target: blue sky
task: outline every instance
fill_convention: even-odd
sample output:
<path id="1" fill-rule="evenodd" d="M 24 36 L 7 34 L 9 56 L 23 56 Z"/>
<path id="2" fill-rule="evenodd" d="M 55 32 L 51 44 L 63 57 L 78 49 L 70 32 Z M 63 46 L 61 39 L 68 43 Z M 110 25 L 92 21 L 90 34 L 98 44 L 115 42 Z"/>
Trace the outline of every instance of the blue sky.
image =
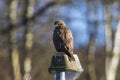
<path id="1" fill-rule="evenodd" d="M 89 38 L 88 29 L 92 29 L 93 28 L 94 30 L 94 27 L 88 24 L 87 20 L 88 18 L 86 17 L 89 17 L 90 21 L 91 21 L 95 22 L 93 21 L 98 20 L 99 23 L 98 24 L 97 34 L 96 39 L 96 43 L 102 45 L 105 43 L 105 33 L 104 35 L 105 28 L 104 30 L 105 25 L 104 22 L 105 24 L 104 19 L 105 21 L 104 14 L 104 9 L 102 5 L 100 4 L 96 6 L 98 7 L 94 9 L 96 9 L 96 14 L 95 14 L 91 11 L 90 13 L 89 11 L 89 16 L 87 16 L 87 8 L 86 4 L 84 0 L 81 1 L 83 2 L 79 3 L 75 3 L 75 6 L 65 6 L 60 9 L 63 9 L 59 12 L 61 12 L 61 15 L 63 15 L 69 18 L 71 20 L 67 21 L 69 20 L 66 20 L 64 17 L 63 20 L 65 19 L 65 23 L 66 21 L 68 26 L 71 29 L 74 37 L 75 48 L 76 47 L 80 45 L 87 45 L 89 40 Z M 60 18 L 61 20 L 61 17 Z"/>
<path id="2" fill-rule="evenodd" d="M 60 19 L 64 20 L 67 25 L 71 30 L 73 34 L 74 38 L 75 47 L 79 46 L 80 45 L 87 45 L 89 41 L 89 38 L 88 29 L 94 30 L 94 27 L 98 27 L 97 31 L 96 42 L 96 43 L 100 45 L 104 45 L 105 43 L 105 18 L 104 5 L 103 7 L 102 3 L 96 4 L 95 3 L 96 7 L 92 5 L 91 6 L 92 9 L 96 10 L 96 12 L 95 14 L 92 10 L 90 11 L 89 12 L 89 16 L 87 16 L 88 12 L 87 6 L 88 6 L 86 2 L 84 1 L 86 0 L 74 0 L 73 2 L 72 0 L 72 5 L 68 4 L 64 5 L 59 5 L 52 7 L 55 9 L 50 9 L 45 12 L 47 13 L 44 13 L 39 19 L 43 22 L 41 23 L 46 23 L 48 19 L 48 17 L 51 11 L 52 15 L 55 11 L 58 16 L 55 15 L 54 18 L 57 19 L 57 18 Z M 111 5 L 113 6 L 110 6 L 110 9 L 111 15 L 114 15 L 114 17 L 118 17 L 119 15 L 117 9 L 114 8 L 115 5 Z M 113 18 L 111 23 L 113 30 L 116 30 L 117 23 Z M 98 20 L 98 26 L 94 26 L 94 24 L 92 25 L 88 24 L 88 17 L 90 21 L 93 22 L 96 20 Z M 43 3 L 39 2 L 41 3 L 38 2 L 39 7 L 38 6 L 36 7 L 35 11 L 44 4 L 46 4 L 42 1 Z M 1 1 L 0 4 L 0 11 L 2 11 L 2 10 L 4 6 L 4 5 Z M 53 10 L 56 9 L 56 11 Z M 49 0 L 45 0 L 47 1 Z"/>

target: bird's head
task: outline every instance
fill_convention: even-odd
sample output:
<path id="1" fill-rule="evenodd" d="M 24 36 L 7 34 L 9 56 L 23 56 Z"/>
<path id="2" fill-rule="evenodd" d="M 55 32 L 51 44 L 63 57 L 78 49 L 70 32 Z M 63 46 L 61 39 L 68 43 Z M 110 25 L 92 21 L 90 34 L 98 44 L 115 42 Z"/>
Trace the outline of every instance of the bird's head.
<path id="1" fill-rule="evenodd" d="M 57 21 L 55 21 L 54 26 L 56 27 L 65 26 L 67 25 L 63 22 L 65 21 L 59 20 Z"/>

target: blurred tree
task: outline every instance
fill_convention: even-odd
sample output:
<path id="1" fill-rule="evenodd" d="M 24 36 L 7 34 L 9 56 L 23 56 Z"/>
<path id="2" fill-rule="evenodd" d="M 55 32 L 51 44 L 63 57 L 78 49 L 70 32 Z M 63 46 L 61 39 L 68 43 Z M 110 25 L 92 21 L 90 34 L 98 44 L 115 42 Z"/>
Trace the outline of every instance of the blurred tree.
<path id="1" fill-rule="evenodd" d="M 118 45 L 120 43 L 117 41 L 119 37 L 117 35 L 120 33 L 116 32 L 115 41 L 115 43 L 113 48 L 113 52 L 112 49 L 112 41 L 113 43 L 112 34 L 111 19 L 110 8 L 109 8 L 111 3 L 114 2 L 112 0 L 108 1 L 110 0 L 105 0 L 104 3 L 105 9 L 105 13 L 106 19 L 105 17 L 106 21 L 105 26 L 106 32 L 105 30 L 106 40 L 106 60 L 105 64 L 106 76 L 106 80 L 115 80 L 117 67 L 118 65 L 118 59 L 120 59 L 115 57 L 118 53 L 119 55 L 119 51 L 118 51 L 115 49 L 119 47 L 120 46 L 116 45 L 116 40 Z M 119 31 L 119 28 L 117 28 L 117 31 Z M 112 63 L 114 62 L 117 64 Z M 113 58 L 112 56 L 113 54 Z M 114 68 L 113 66 L 114 64 Z"/>
<path id="2" fill-rule="evenodd" d="M 24 60 L 24 74 L 23 79 L 26 80 L 31 80 L 31 67 L 32 69 L 31 60 L 31 53 L 30 53 L 32 46 L 33 42 L 32 39 L 33 41 L 33 36 L 32 31 L 30 27 L 31 25 L 33 28 L 33 22 L 29 19 L 33 16 L 34 8 L 34 0 L 26 0 L 25 3 L 25 4 L 29 4 L 25 7 L 23 7 L 27 9 L 24 11 L 27 11 L 26 14 L 24 13 L 25 15 L 27 16 L 23 17 L 28 19 L 25 23 L 24 21 L 25 25 L 24 23 L 25 27 L 25 35 L 24 33 L 25 37 L 24 41 L 25 47 L 25 53 L 24 56 L 26 53 L 26 56 Z"/>
<path id="3" fill-rule="evenodd" d="M 22 80 L 20 71 L 19 56 L 18 48 L 16 44 L 17 42 L 17 31 L 16 33 L 17 23 L 16 25 L 17 18 L 16 9 L 18 1 L 16 0 L 12 0 L 10 1 L 9 12 L 9 17 L 10 23 L 8 27 L 9 27 L 9 35 L 8 33 L 9 37 L 9 41 L 8 39 L 9 43 L 9 52 L 10 56 L 9 54 L 10 60 L 12 63 L 13 73 L 12 73 L 14 76 L 15 77 L 10 79 L 13 80 Z"/>
<path id="4" fill-rule="evenodd" d="M 109 63 L 108 71 L 107 76 L 107 80 L 116 80 L 116 72 L 118 67 L 120 56 L 119 58 L 120 53 L 120 49 L 119 51 L 120 45 L 120 35 L 119 37 L 120 33 L 120 18 L 117 26 L 117 30 L 115 36 L 115 41 L 113 51 L 113 55 Z"/>
<path id="5" fill-rule="evenodd" d="M 97 31 L 98 23 L 97 19 L 98 18 L 94 19 L 92 17 L 93 14 L 96 18 L 97 16 L 97 8 L 96 4 L 97 6 L 97 1 L 90 1 L 88 0 L 87 4 L 88 6 L 88 14 L 87 12 L 88 16 L 88 31 L 90 39 L 89 38 L 88 51 L 88 68 L 90 79 L 91 80 L 97 80 L 97 78 L 95 68 L 95 53 L 96 55 L 95 51 L 96 47 L 95 49 L 96 46 L 96 43 L 95 38 L 96 40 Z"/>
<path id="6" fill-rule="evenodd" d="M 105 21 L 106 19 L 105 28 L 106 42 L 106 55 L 105 68 L 106 72 L 105 70 L 106 74 L 106 78 L 108 80 L 107 78 L 108 78 L 107 74 L 108 76 L 108 70 L 110 65 L 109 64 L 111 58 L 112 52 L 112 33 L 111 20 L 110 11 L 109 4 L 107 3 L 105 3 L 104 7 L 105 5 Z"/>

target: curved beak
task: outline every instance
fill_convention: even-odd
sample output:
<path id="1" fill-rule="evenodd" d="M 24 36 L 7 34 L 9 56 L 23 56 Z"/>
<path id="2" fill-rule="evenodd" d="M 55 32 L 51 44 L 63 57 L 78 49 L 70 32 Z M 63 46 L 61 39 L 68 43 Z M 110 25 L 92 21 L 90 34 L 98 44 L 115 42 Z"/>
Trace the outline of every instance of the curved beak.
<path id="1" fill-rule="evenodd" d="M 59 25 L 57 24 L 53 25 L 56 27 Z"/>

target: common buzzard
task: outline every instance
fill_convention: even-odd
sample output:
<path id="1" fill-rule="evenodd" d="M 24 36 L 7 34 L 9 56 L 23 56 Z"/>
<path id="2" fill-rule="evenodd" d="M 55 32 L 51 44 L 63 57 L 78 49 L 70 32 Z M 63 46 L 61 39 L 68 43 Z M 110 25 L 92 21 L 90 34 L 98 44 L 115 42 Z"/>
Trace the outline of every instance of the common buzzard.
<path id="1" fill-rule="evenodd" d="M 73 55 L 73 37 L 71 31 L 67 28 L 65 23 L 61 20 L 57 20 L 59 21 L 55 21 L 54 25 L 55 27 L 53 35 L 53 41 L 55 48 L 58 52 L 63 52 L 67 54 L 70 61 L 75 61 L 75 59 Z"/>

